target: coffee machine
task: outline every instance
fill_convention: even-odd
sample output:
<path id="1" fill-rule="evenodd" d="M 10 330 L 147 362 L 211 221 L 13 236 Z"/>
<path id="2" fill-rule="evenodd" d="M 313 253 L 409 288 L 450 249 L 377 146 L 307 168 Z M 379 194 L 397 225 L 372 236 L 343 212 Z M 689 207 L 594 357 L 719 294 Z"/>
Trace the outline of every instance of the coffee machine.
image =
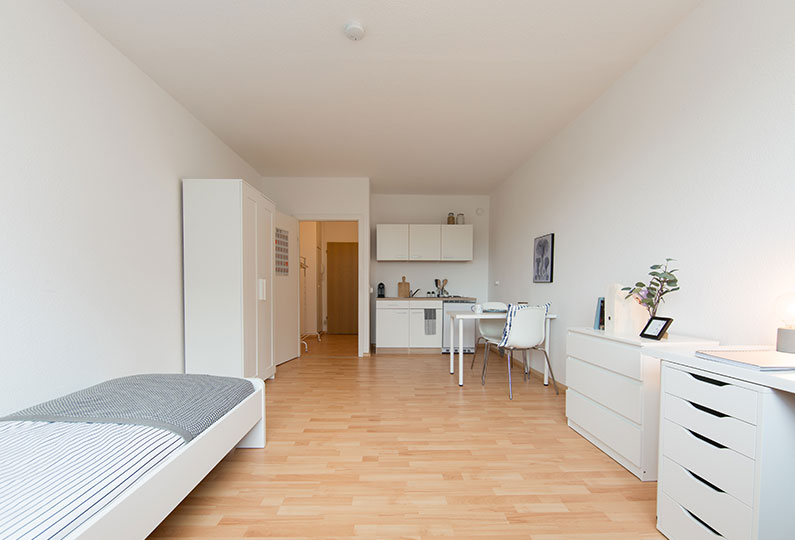
<path id="1" fill-rule="evenodd" d="M 385 287 L 384 283 L 380 282 L 382 283 L 378 283 L 377 288 L 377 298 L 384 298 L 385 296 Z"/>

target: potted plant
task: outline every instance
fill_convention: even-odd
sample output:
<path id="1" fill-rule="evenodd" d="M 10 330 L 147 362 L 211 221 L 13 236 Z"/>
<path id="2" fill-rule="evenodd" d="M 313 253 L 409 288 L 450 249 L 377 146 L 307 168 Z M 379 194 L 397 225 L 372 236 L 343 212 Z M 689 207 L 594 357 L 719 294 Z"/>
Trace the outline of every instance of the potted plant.
<path id="1" fill-rule="evenodd" d="M 669 264 L 676 259 L 666 258 L 665 263 L 652 265 L 649 274 L 651 278 L 648 285 L 642 282 L 637 282 L 634 287 L 626 287 L 621 289 L 624 291 L 629 291 L 625 298 L 635 297 L 636 301 L 645 307 L 649 314 L 650 318 L 656 316 L 660 303 L 665 302 L 664 297 L 670 293 L 679 290 L 678 279 L 675 274 L 679 269 L 669 269 Z"/>

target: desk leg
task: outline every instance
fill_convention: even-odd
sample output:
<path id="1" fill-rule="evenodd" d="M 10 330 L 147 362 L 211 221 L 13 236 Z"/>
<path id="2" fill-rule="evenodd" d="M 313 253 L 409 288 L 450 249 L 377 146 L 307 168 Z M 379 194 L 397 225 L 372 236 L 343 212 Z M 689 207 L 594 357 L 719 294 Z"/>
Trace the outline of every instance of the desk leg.
<path id="1" fill-rule="evenodd" d="M 550 320 L 548 317 L 545 321 L 545 334 L 544 349 L 549 357 L 550 351 L 549 347 L 550 339 Z M 544 375 L 543 384 L 548 387 L 549 384 L 549 367 L 545 361 L 544 364 Z"/>
<path id="2" fill-rule="evenodd" d="M 449 343 L 450 347 L 450 374 L 454 374 L 454 341 L 455 333 L 454 335 L 455 323 L 453 317 L 450 317 L 450 339 Z"/>
<path id="3" fill-rule="evenodd" d="M 458 338 L 459 344 L 459 386 L 463 386 L 463 365 L 464 361 L 463 340 L 463 328 L 464 320 L 459 318 Z"/>

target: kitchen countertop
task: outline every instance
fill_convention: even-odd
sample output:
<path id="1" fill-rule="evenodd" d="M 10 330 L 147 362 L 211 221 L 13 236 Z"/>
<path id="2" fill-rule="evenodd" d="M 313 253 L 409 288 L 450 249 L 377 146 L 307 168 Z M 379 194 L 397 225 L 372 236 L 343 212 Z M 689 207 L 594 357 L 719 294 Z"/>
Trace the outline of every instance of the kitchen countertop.
<path id="1" fill-rule="evenodd" d="M 438 297 L 418 296 L 413 297 L 396 297 L 376 298 L 377 301 L 399 301 L 406 300 L 410 301 L 431 300 L 451 301 L 464 302 L 476 302 L 476 298 L 468 297 Z"/>

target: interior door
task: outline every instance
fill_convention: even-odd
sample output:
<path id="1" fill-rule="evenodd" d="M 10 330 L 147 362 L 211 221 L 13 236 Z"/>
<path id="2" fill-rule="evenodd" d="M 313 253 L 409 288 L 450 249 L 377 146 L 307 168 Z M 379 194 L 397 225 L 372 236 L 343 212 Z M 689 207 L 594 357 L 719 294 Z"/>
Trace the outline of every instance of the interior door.
<path id="1" fill-rule="evenodd" d="M 297 219 L 277 211 L 275 221 L 277 231 L 275 243 L 276 261 L 274 280 L 274 359 L 276 366 L 300 355 L 300 322 L 301 318 L 300 307 L 300 285 L 299 278 L 300 270 L 298 260 L 299 244 L 299 223 Z"/>
<path id="2" fill-rule="evenodd" d="M 257 300 L 257 377 L 264 379 L 272 377 L 275 373 L 273 342 L 273 266 L 274 244 L 274 218 L 275 208 L 272 202 L 260 194 L 257 206 L 257 275 L 258 281 Z"/>
<path id="3" fill-rule="evenodd" d="M 328 312 L 328 334 L 358 334 L 358 243 L 350 242 L 328 242 L 327 247 L 327 290 Z"/>

